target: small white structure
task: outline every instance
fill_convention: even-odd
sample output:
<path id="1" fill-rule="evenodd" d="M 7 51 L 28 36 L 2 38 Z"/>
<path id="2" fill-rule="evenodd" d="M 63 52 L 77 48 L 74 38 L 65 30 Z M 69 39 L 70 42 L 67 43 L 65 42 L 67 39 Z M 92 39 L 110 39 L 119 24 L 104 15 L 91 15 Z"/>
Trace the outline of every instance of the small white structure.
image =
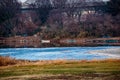
<path id="1" fill-rule="evenodd" d="M 50 43 L 50 40 L 41 40 L 41 43 Z"/>

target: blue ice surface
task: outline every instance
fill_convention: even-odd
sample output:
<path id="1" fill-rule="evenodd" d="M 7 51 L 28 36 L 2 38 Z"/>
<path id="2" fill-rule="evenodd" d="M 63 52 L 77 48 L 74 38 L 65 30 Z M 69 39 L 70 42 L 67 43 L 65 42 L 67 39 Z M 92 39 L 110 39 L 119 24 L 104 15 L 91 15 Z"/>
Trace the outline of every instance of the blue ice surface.
<path id="1" fill-rule="evenodd" d="M 16 59 L 31 60 L 56 60 L 62 59 L 67 60 L 83 60 L 87 59 L 85 60 L 100 59 L 105 59 L 110 58 L 109 56 L 94 54 L 89 53 L 90 51 L 94 52 L 96 50 L 102 50 L 114 48 L 120 48 L 120 46 L 100 46 L 98 47 L 59 47 L 43 48 L 4 48 L 0 49 L 0 55 L 3 56 L 9 56 Z"/>

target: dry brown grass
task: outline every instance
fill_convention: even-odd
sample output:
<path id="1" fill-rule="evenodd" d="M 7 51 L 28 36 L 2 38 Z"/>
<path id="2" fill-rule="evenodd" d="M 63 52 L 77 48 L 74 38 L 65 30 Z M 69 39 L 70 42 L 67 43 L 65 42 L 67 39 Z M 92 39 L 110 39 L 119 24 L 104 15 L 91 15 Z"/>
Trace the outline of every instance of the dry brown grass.
<path id="1" fill-rule="evenodd" d="M 17 63 L 17 60 L 11 58 L 7 56 L 6 57 L 0 56 L 0 66 L 2 66 L 13 65 Z"/>
<path id="2" fill-rule="evenodd" d="M 48 60 L 34 61 L 22 60 L 18 60 L 11 58 L 8 56 L 5 57 L 1 56 L 0 57 L 0 66 L 4 66 L 13 65 L 39 65 L 52 64 L 63 64 L 76 63 L 99 63 L 103 62 L 101 63 L 115 62 L 120 62 L 120 59 L 111 59 L 99 60 L 93 59 L 95 60 Z"/>
<path id="3" fill-rule="evenodd" d="M 28 64 L 26 65 L 44 65 L 53 64 L 58 65 L 65 64 L 69 64 L 73 63 L 74 64 L 79 63 L 77 64 L 86 63 L 99 63 L 97 64 L 102 63 L 118 63 L 119 62 L 120 64 L 120 59 L 109 59 L 99 60 L 95 59 L 97 60 L 46 60 L 36 61 L 32 61 Z M 23 64 L 24 66 L 24 63 Z"/>

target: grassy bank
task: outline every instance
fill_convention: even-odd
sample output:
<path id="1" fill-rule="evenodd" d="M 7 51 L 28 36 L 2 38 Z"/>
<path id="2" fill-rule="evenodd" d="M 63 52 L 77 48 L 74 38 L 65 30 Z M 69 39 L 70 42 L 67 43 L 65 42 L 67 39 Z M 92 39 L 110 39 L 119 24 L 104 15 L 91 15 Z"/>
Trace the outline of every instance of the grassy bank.
<path id="1" fill-rule="evenodd" d="M 96 80 L 120 80 L 120 60 L 114 60 L 108 59 L 110 60 L 105 60 L 99 61 L 95 60 L 89 61 L 84 60 L 80 61 L 68 61 L 64 60 L 48 61 L 41 61 L 31 62 L 28 64 L 18 64 L 11 66 L 1 66 L 0 69 L 0 79 L 3 80 L 16 80 L 20 79 L 25 80 L 47 80 L 51 79 L 52 80 L 57 79 L 70 80 L 79 79 Z"/>
<path id="2" fill-rule="evenodd" d="M 0 66 L 6 66 L 15 65 L 20 64 L 18 65 L 22 64 L 26 64 L 31 63 L 30 61 L 26 60 L 17 60 L 12 58 L 8 56 L 0 56 Z"/>

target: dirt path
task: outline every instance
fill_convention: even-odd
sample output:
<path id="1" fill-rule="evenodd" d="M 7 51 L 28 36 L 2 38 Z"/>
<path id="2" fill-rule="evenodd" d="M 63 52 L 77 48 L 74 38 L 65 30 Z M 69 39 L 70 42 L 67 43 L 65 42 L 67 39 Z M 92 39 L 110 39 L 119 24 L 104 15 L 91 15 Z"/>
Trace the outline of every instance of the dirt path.
<path id="1" fill-rule="evenodd" d="M 56 75 L 48 74 L 49 75 L 45 74 L 47 75 L 41 75 L 43 74 L 39 75 L 30 75 L 16 76 L 1 78 L 0 80 L 120 80 L 120 74 L 116 75 L 106 74 L 98 73 L 100 74 L 82 74 L 76 75 L 66 74 L 68 75 L 60 74 Z"/>

